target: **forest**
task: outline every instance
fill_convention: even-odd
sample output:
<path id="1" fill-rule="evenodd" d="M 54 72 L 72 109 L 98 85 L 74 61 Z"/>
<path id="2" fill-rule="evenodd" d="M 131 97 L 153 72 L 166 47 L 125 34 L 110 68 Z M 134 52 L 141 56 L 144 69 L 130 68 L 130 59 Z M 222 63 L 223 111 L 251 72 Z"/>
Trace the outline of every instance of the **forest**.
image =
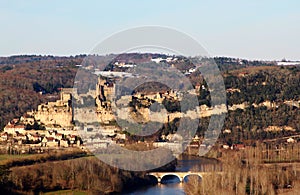
<path id="1" fill-rule="evenodd" d="M 2 129 L 7 122 L 13 118 L 21 116 L 27 112 L 37 108 L 40 103 L 43 102 L 51 101 L 51 98 L 59 92 L 59 88 L 66 87 L 73 87 L 75 74 L 76 76 L 77 69 L 76 65 L 81 63 L 84 56 L 70 57 L 37 56 L 13 56 L 15 57 L 0 58 L 0 117 L 0 128 Z"/>

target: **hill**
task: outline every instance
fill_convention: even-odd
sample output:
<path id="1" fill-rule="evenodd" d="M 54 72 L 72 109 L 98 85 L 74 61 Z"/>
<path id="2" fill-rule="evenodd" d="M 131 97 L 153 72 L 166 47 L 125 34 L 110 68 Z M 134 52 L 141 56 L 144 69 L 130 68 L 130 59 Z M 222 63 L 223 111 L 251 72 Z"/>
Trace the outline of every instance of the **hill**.
<path id="1" fill-rule="evenodd" d="M 271 62 L 257 61 L 251 61 L 231 58 L 219 57 L 214 58 L 214 59 L 222 73 L 227 93 L 228 106 L 233 108 L 236 105 L 244 104 L 249 105 L 243 109 L 234 109 L 230 110 L 225 123 L 224 128 L 230 128 L 234 130 L 230 136 L 221 135 L 227 142 L 240 142 L 245 139 L 254 138 L 267 138 L 277 136 L 270 133 L 267 133 L 263 130 L 273 125 L 281 127 L 289 126 L 299 132 L 299 108 L 285 103 L 289 101 L 298 101 L 300 92 L 299 84 L 300 82 L 300 66 L 278 66 Z M 0 82 L 0 126 L 1 128 L 10 120 L 15 117 L 19 117 L 27 111 L 32 109 L 36 109 L 38 104 L 57 98 L 57 93 L 61 87 L 73 87 L 74 80 L 78 67 L 87 56 L 81 55 L 73 57 L 35 56 L 16 56 L 0 58 L 0 77 L 2 78 Z M 169 56 L 157 54 L 124 54 L 116 56 L 111 56 L 113 60 L 107 67 L 107 70 L 118 71 L 126 71 L 126 67 L 116 66 L 114 62 L 135 63 L 147 62 L 153 59 L 160 59 L 164 62 L 175 65 L 181 72 L 186 73 L 193 69 L 194 65 L 189 62 L 188 59 L 178 56 Z M 195 70 L 187 74 L 194 86 L 199 85 L 207 86 L 200 71 Z M 210 96 L 208 88 L 199 88 L 200 95 L 198 96 L 200 104 L 210 105 Z M 139 87 L 142 90 L 154 90 L 161 86 L 154 83 Z M 88 62 L 95 66 L 97 65 L 97 60 L 102 59 L 102 56 L 89 56 Z M 208 118 L 202 120 L 198 133 L 202 134 L 208 122 Z M 266 106 L 266 102 L 274 103 L 275 107 L 270 107 Z M 179 105 L 177 101 L 174 105 L 168 105 L 175 107 Z M 289 134 L 292 132 L 283 132 L 280 134 Z"/>

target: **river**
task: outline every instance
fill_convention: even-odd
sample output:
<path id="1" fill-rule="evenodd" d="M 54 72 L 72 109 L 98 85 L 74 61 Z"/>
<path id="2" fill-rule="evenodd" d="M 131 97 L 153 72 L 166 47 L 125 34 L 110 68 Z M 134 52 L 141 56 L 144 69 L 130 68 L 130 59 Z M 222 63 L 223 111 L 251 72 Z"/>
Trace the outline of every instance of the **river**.
<path id="1" fill-rule="evenodd" d="M 174 176 L 165 176 L 161 184 L 158 184 L 153 186 L 149 186 L 142 188 L 140 188 L 132 192 L 122 193 L 124 195 L 183 195 L 185 194 L 184 189 L 184 183 L 180 183 L 179 178 L 178 178 Z M 197 171 L 203 171 L 203 166 L 207 165 L 208 164 L 216 164 L 216 161 L 214 160 L 203 158 L 189 156 L 185 156 L 181 158 L 183 159 L 179 159 L 176 167 L 176 171 L 180 172 Z"/>

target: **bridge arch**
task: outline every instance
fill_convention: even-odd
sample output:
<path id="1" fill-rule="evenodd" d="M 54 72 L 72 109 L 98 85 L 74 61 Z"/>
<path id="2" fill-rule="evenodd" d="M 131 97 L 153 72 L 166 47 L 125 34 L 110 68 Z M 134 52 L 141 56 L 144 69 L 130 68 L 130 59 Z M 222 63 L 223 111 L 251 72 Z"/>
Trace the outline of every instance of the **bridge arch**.
<path id="1" fill-rule="evenodd" d="M 148 173 L 148 176 L 154 177 L 156 178 L 158 183 L 161 183 L 162 179 L 166 176 L 175 176 L 180 180 L 178 181 L 183 182 L 183 176 L 182 178 L 179 174 L 173 173 Z"/>
<path id="2" fill-rule="evenodd" d="M 149 177 L 154 178 L 159 184 L 161 181 L 161 179 L 157 176 L 153 174 L 147 174 Z"/>
<path id="3" fill-rule="evenodd" d="M 184 181 L 188 176 L 195 175 L 199 176 L 200 180 L 201 180 L 208 175 L 213 174 L 224 174 L 221 172 L 150 172 L 146 174 L 149 176 L 154 176 L 157 180 L 158 183 L 161 183 L 161 181 L 165 176 L 170 175 L 175 176 L 179 178 L 180 182 L 184 182 Z"/>
<path id="4" fill-rule="evenodd" d="M 179 180 L 179 182 L 183 182 L 183 177 L 182 177 L 179 175 L 175 173 L 165 173 L 167 174 L 161 175 L 160 180 L 161 180 L 166 176 L 176 176 Z"/>
<path id="5" fill-rule="evenodd" d="M 188 173 L 184 175 L 182 180 L 183 182 L 187 180 L 186 179 L 190 176 L 198 176 L 200 179 L 201 181 L 203 178 L 204 177 L 200 174 L 196 173 Z"/>

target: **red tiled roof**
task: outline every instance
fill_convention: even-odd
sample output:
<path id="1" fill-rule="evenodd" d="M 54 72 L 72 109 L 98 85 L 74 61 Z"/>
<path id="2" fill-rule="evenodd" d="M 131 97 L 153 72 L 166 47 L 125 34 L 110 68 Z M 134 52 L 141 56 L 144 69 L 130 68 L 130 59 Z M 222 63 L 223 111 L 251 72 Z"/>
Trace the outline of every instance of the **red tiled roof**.
<path id="1" fill-rule="evenodd" d="M 14 128 L 14 125 L 6 125 L 5 128 Z"/>
<path id="2" fill-rule="evenodd" d="M 25 126 L 23 125 L 16 125 L 15 128 L 25 128 Z"/>
<path id="3" fill-rule="evenodd" d="M 46 137 L 47 141 L 53 141 L 55 139 L 52 137 L 47 137 L 47 139 Z"/>
<path id="4" fill-rule="evenodd" d="M 5 128 L 25 128 L 25 126 L 23 125 L 6 125 Z"/>
<path id="5" fill-rule="evenodd" d="M 245 146 L 244 144 L 235 144 L 234 147 L 238 149 L 242 149 L 246 147 Z"/>

